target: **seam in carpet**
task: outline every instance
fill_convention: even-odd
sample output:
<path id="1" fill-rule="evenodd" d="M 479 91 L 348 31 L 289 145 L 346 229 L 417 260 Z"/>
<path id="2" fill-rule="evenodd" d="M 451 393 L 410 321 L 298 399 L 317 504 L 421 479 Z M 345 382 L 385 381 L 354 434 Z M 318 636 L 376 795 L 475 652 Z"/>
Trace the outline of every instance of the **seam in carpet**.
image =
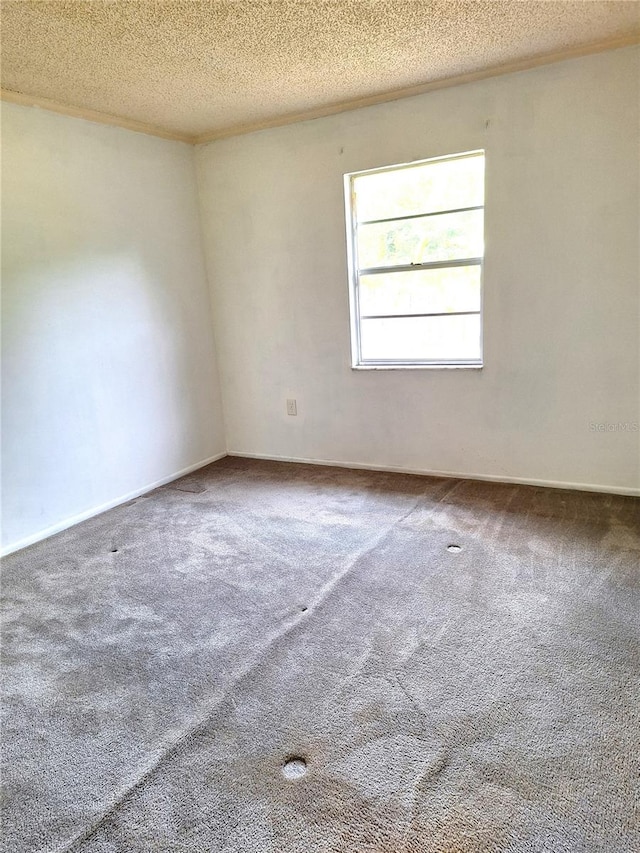
<path id="1" fill-rule="evenodd" d="M 237 676 L 214 702 L 207 706 L 203 714 L 199 716 L 196 722 L 179 732 L 177 736 L 156 752 L 156 756 L 140 769 L 130 784 L 124 786 L 112 801 L 81 830 L 56 848 L 54 853 L 70 853 L 79 845 L 88 840 L 129 797 L 145 783 L 161 765 L 203 728 L 216 713 L 220 713 L 227 704 L 233 705 L 232 693 L 242 682 L 258 668 L 275 646 L 308 621 L 308 617 L 328 600 L 343 581 L 358 565 L 363 558 L 377 548 L 392 531 L 412 514 L 426 497 L 430 487 L 429 483 L 409 510 L 392 522 L 378 535 L 358 552 L 340 571 L 336 573 L 321 587 L 318 597 L 309 606 L 305 620 L 300 613 L 287 622 L 269 638 L 258 654 Z M 447 499 L 462 481 L 456 479 L 434 503 L 436 505 Z"/>

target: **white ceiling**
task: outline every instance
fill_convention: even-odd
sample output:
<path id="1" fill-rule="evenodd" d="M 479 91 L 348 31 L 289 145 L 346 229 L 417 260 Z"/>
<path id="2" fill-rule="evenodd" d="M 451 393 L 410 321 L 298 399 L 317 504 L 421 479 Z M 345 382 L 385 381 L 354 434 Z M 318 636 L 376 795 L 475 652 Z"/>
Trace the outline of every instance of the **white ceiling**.
<path id="1" fill-rule="evenodd" d="M 530 0 L 433 0 L 219 0 L 156 2 L 149 0 L 74 0 L 70 2 L 18 0 L 2 0 L 2 89 L 85 110 L 97 111 L 196 141 L 361 104 L 418 86 L 521 64 L 553 54 L 564 55 L 637 41 L 640 30 L 640 2 Z"/>

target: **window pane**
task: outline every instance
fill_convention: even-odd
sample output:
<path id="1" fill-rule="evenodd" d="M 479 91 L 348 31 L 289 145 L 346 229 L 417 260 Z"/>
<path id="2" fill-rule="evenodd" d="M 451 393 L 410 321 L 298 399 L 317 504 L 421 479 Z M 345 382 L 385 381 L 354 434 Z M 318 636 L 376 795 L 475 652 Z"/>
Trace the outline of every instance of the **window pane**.
<path id="1" fill-rule="evenodd" d="M 360 225 L 357 231 L 358 262 L 360 269 L 476 257 L 483 256 L 483 210 L 378 224 Z"/>
<path id="2" fill-rule="evenodd" d="M 354 179 L 354 187 L 356 194 L 357 221 L 397 217 L 484 204 L 484 154 L 459 159 L 438 161 L 418 166 L 360 176 Z"/>
<path id="3" fill-rule="evenodd" d="M 435 313 L 461 311 L 481 311 L 481 268 L 479 264 L 474 266 L 382 274 L 360 277 L 359 290 L 360 315 Z"/>
<path id="4" fill-rule="evenodd" d="M 429 361 L 434 360 L 480 360 L 481 353 L 480 340 L 481 321 L 480 315 L 462 316 L 455 316 L 448 317 L 408 318 L 401 319 L 361 320 L 361 355 L 363 360 Z"/>

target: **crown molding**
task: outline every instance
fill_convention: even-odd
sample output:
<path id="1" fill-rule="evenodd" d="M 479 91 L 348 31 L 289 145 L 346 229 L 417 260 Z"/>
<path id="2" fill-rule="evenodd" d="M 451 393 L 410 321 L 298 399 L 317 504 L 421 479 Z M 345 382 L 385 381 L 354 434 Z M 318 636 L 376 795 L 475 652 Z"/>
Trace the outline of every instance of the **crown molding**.
<path id="1" fill-rule="evenodd" d="M 143 122 L 102 112 L 66 104 L 53 100 L 4 89 L 0 89 L 0 100 L 25 106 L 35 107 L 67 116 L 86 120 L 96 123 L 113 126 L 169 140 L 184 142 L 191 144 L 195 141 L 193 136 L 166 130 Z"/>
<path id="2" fill-rule="evenodd" d="M 625 36 L 539 55 L 463 74 L 320 107 L 215 131 L 210 131 L 194 135 L 170 131 L 144 122 L 85 108 L 65 104 L 54 100 L 0 88 L 0 98 L 4 101 L 21 105 L 35 107 L 72 117 L 121 128 L 169 140 L 196 145 L 205 144 L 219 140 L 325 117 L 380 104 L 412 97 L 430 92 L 540 67 L 571 59 L 634 45 L 640 44 L 640 31 Z"/>
<path id="3" fill-rule="evenodd" d="M 195 136 L 193 141 L 197 145 L 204 144 L 227 138 L 329 116 L 366 107 L 412 97 L 433 91 L 527 70 L 571 59 L 634 45 L 640 44 L 640 31 L 626 36 L 531 57 L 467 73 L 391 91 L 363 97 L 287 115 L 217 131 L 206 132 Z"/>

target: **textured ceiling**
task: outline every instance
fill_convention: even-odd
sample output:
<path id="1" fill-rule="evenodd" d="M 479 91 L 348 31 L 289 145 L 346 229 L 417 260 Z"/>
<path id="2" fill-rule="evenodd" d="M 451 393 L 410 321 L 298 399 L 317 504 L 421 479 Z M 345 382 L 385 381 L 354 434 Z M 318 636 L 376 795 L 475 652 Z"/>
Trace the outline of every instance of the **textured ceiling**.
<path id="1" fill-rule="evenodd" d="M 2 85 L 5 89 L 142 122 L 182 135 L 220 134 L 308 111 L 587 45 L 634 37 L 640 28 L 640 4 L 631 0 L 620 2 L 510 0 L 503 2 L 443 0 L 270 0 L 221 0 L 166 2 L 119 0 L 66 1 L 2 0 Z"/>

